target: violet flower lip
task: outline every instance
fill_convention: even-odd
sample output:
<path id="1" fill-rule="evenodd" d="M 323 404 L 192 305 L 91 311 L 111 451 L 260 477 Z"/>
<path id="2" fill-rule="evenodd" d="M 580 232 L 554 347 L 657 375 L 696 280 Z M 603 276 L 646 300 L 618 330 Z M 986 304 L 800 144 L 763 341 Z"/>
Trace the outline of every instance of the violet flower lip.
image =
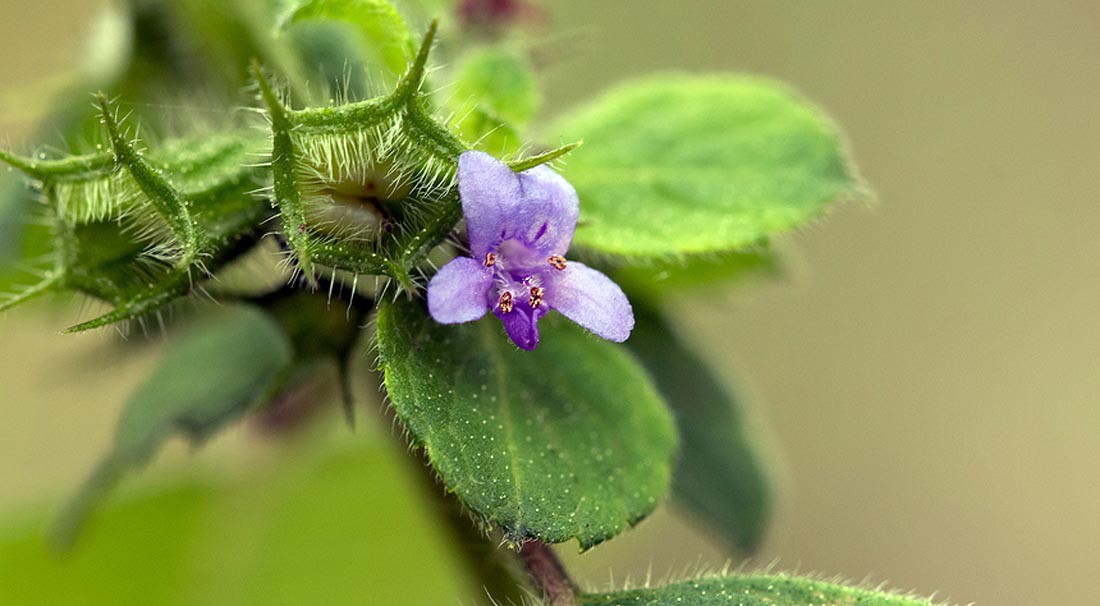
<path id="1" fill-rule="evenodd" d="M 558 173 L 544 165 L 519 173 L 486 153 L 470 150 L 459 157 L 458 184 L 472 256 L 456 258 L 440 269 L 427 288 L 428 309 L 433 319 L 446 325 L 478 320 L 490 309 L 502 322 L 510 339 L 519 347 L 529 351 L 539 344 L 538 320 L 553 309 L 605 340 L 626 341 L 635 324 L 632 308 L 622 289 L 603 273 L 565 258 L 575 232 L 580 206 L 575 189 Z"/>

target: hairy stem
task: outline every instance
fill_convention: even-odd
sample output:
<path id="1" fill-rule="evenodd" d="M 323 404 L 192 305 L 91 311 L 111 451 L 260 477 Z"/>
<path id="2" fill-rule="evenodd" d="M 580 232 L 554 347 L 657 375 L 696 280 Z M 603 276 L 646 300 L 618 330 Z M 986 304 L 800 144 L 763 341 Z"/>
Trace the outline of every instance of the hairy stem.
<path id="1" fill-rule="evenodd" d="M 577 606 L 577 587 L 568 575 L 563 565 L 550 545 L 535 540 L 524 543 L 519 552 L 520 558 L 536 586 L 540 589 L 544 599 L 552 606 Z"/>

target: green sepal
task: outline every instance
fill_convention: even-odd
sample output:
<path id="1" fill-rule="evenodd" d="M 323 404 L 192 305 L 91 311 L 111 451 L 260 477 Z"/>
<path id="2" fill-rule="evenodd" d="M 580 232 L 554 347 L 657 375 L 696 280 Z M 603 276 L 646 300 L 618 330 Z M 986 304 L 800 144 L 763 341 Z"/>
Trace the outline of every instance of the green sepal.
<path id="1" fill-rule="evenodd" d="M 189 266 L 199 253 L 200 243 L 200 234 L 191 213 L 190 202 L 156 169 L 137 151 L 123 133 L 105 94 L 101 92 L 96 97 L 111 145 L 115 161 L 125 167 L 145 197 L 168 226 L 182 249 L 179 266 Z"/>
<path id="2" fill-rule="evenodd" d="M 257 64 L 252 68 L 270 117 L 273 134 L 272 161 L 275 194 L 283 224 L 283 230 L 302 273 L 311 281 L 315 278 L 314 264 L 358 274 L 389 275 L 407 289 L 412 289 L 412 270 L 447 234 L 460 217 L 454 182 L 457 158 L 467 148 L 431 116 L 421 96 L 421 88 L 437 26 L 433 20 L 416 55 L 391 93 L 374 99 L 337 106 L 294 110 L 287 107 Z M 320 215 L 338 206 L 336 198 L 348 198 L 356 221 L 345 224 L 310 221 L 309 213 Z"/>
<path id="3" fill-rule="evenodd" d="M 145 154 L 139 154 L 123 136 L 109 109 L 105 107 L 104 119 L 113 138 L 113 151 L 45 160 L 26 158 L 5 152 L 0 157 L 31 177 L 47 199 L 54 262 L 41 281 L 3 304 L 5 309 L 51 290 L 68 289 L 85 293 L 115 306 L 112 312 L 67 329 L 73 333 L 143 316 L 188 293 L 212 271 L 248 248 L 260 236 L 255 230 L 269 210 L 267 204 L 251 195 L 260 180 L 259 169 L 250 166 L 250 157 L 258 153 L 261 143 L 249 133 L 233 132 L 169 141 Z M 198 243 L 187 243 L 193 236 Z"/>

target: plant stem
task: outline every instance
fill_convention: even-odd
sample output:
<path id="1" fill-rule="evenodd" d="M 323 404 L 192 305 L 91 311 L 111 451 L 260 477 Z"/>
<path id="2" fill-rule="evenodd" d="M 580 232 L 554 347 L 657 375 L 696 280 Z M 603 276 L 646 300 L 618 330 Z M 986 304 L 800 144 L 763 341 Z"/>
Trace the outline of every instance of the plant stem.
<path id="1" fill-rule="evenodd" d="M 551 606 L 577 606 L 577 587 L 569 577 L 564 567 L 554 551 L 548 544 L 533 540 L 525 543 L 519 551 L 519 555 L 532 579 Z"/>
<path id="2" fill-rule="evenodd" d="M 487 600 L 492 600 L 492 604 L 522 604 L 530 589 L 524 578 L 523 572 L 508 550 L 501 548 L 486 535 L 466 513 L 457 498 L 446 493 L 432 472 L 426 457 L 420 452 L 404 459 L 411 476 L 419 485 L 420 491 L 428 499 L 427 504 L 435 517 L 439 520 L 442 531 L 456 548 L 456 554 L 462 558 L 471 577 L 475 579 Z M 387 428 L 401 422 L 396 417 L 392 407 L 386 406 L 379 415 Z M 381 376 L 375 374 L 375 379 L 381 383 Z M 399 438 L 402 447 L 406 446 L 405 441 Z"/>

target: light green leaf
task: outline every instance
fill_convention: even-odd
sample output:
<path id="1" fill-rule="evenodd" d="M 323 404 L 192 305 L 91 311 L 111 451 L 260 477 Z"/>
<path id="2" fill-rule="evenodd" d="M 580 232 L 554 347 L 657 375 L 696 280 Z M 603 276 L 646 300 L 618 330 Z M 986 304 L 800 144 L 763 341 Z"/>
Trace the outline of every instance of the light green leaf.
<path id="1" fill-rule="evenodd" d="M 707 367 L 705 361 L 678 339 L 674 331 L 657 311 L 640 298 L 633 297 L 636 326 L 627 344 L 648 369 L 675 413 L 683 445 L 681 458 L 674 474 L 674 496 L 722 537 L 726 543 L 743 552 L 752 552 L 762 540 L 769 516 L 771 494 L 762 464 L 743 422 L 735 396 Z"/>
<path id="2" fill-rule="evenodd" d="M 524 142 L 518 132 L 537 112 L 541 97 L 537 82 L 528 61 L 519 51 L 503 47 L 487 47 L 472 52 L 463 61 L 457 71 L 452 100 L 455 115 L 460 117 L 457 127 L 461 136 L 467 141 L 478 141 L 478 148 L 497 155 L 505 155 L 516 152 Z"/>
<path id="3" fill-rule="evenodd" d="M 655 589 L 641 589 L 610 593 L 584 595 L 581 600 L 581 606 L 856 606 L 933 606 L 929 600 L 783 575 L 716 577 L 678 583 Z"/>
<path id="4" fill-rule="evenodd" d="M 0 524 L 0 604 L 79 604 L 83 606 L 195 605 L 262 606 L 314 604 L 400 606 L 410 604 L 477 604 L 483 594 L 474 586 L 424 500 L 424 489 L 409 477 L 405 454 L 361 433 L 340 444 L 323 444 L 314 439 L 283 444 L 272 459 L 228 480 L 164 478 L 111 502 L 94 515 L 79 543 L 62 557 L 50 550 L 39 530 L 50 507 L 37 507 L 18 522 L 7 516 Z"/>
<path id="5" fill-rule="evenodd" d="M 855 195 L 858 186 L 854 173 L 846 163 L 838 131 L 821 112 L 778 84 L 752 77 L 665 75 L 619 86 L 582 110 L 564 118 L 548 133 L 552 138 L 584 139 L 587 144 L 575 152 L 561 171 L 577 188 L 581 202 L 581 223 L 574 242 L 594 251 L 638 258 L 648 258 L 734 251 L 763 242 L 771 235 L 791 230 L 819 217 L 832 202 Z"/>
<path id="6" fill-rule="evenodd" d="M 292 359 L 291 345 L 279 327 L 260 311 L 248 306 L 228 309 L 208 324 L 193 328 L 167 351 L 153 375 L 138 388 L 125 407 L 118 422 L 114 448 L 99 465 L 61 520 L 58 536 L 64 544 L 71 541 L 88 511 L 127 471 L 146 463 L 168 437 L 179 432 L 198 444 L 255 405 L 273 396 Z"/>
<path id="7" fill-rule="evenodd" d="M 295 5 L 284 19 L 282 27 L 286 28 L 296 23 L 319 19 L 345 22 L 355 28 L 367 54 L 373 55 L 394 80 L 403 73 L 415 50 L 409 29 L 401 15 L 391 3 L 385 0 L 303 0 Z"/>
<path id="8" fill-rule="evenodd" d="M 563 542 L 575 537 L 585 549 L 615 536 L 650 513 L 666 493 L 677 439 L 672 420 L 655 388 L 637 363 L 618 346 L 591 338 L 573 325 L 544 318 L 542 341 L 534 352 L 519 351 L 508 341 L 497 319 L 491 316 L 470 325 L 446 326 L 435 323 L 415 301 L 382 305 L 377 318 L 377 340 L 386 389 L 398 416 L 404 421 L 416 444 L 421 445 L 446 486 L 470 509 L 488 523 L 502 527 L 513 541 L 533 538 L 548 542 Z"/>

